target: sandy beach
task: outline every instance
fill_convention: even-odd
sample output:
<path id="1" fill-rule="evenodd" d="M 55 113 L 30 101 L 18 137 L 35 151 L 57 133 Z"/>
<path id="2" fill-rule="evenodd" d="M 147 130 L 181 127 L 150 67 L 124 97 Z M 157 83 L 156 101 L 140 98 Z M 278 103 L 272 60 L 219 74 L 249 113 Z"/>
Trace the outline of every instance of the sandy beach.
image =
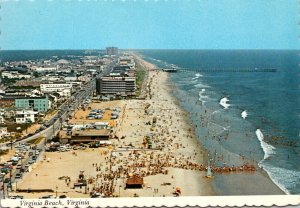
<path id="1" fill-rule="evenodd" d="M 47 195 L 65 195 L 69 197 L 90 197 L 89 193 L 95 191 L 99 192 L 104 196 L 119 196 L 124 197 L 141 196 L 145 197 L 158 196 L 174 196 L 175 190 L 180 190 L 180 196 L 228 195 L 253 194 L 278 194 L 282 193 L 269 179 L 258 171 L 250 172 L 244 167 L 240 172 L 228 174 L 216 174 L 214 179 L 206 178 L 207 158 L 207 153 L 198 141 L 188 119 L 188 113 L 182 110 L 177 104 L 177 100 L 171 96 L 171 87 L 169 83 L 169 74 L 162 71 L 154 70 L 155 66 L 135 56 L 137 63 L 147 70 L 147 84 L 144 92 L 146 99 L 137 99 L 102 102 L 91 102 L 87 108 L 98 109 L 120 108 L 120 117 L 113 122 L 109 119 L 110 111 L 108 110 L 102 120 L 114 127 L 113 132 L 112 145 L 107 147 L 72 150 L 68 152 L 46 152 L 32 167 L 31 171 L 24 176 L 22 180 L 17 183 L 17 188 L 25 191 L 21 193 L 26 198 L 35 198 Z M 135 175 L 143 178 L 143 187 L 139 189 L 132 189 L 126 188 L 126 179 Z M 78 110 L 69 122 L 80 124 L 93 122 L 86 119 L 87 111 Z M 83 171 L 85 177 L 88 181 L 87 187 L 73 187 L 78 180 L 79 171 Z M 30 193 L 26 193 L 27 189 L 48 189 L 52 191 Z M 227 186 L 233 186 L 233 191 L 225 190 Z M 261 185 L 253 186 L 257 181 Z"/>
<path id="2" fill-rule="evenodd" d="M 91 107 L 101 109 L 109 107 L 117 107 L 121 109 L 121 115 L 114 130 L 115 137 L 119 139 L 112 139 L 113 145 L 113 150 L 109 152 L 110 149 L 105 147 L 94 149 L 78 150 L 69 152 L 53 153 L 45 153 L 39 161 L 33 167 L 31 171 L 24 176 L 23 180 L 17 183 L 17 189 L 52 189 L 53 192 L 45 193 L 21 193 L 27 197 L 34 198 L 49 194 L 55 195 L 57 190 L 58 195 L 63 193 L 69 197 L 89 197 L 89 193 L 95 185 L 89 185 L 87 190 L 79 189 L 73 189 L 73 185 L 76 181 L 78 177 L 79 171 L 84 171 L 87 177 L 98 181 L 95 183 L 105 183 L 105 175 L 109 168 L 117 169 L 122 167 L 125 173 L 142 175 L 144 179 L 144 185 L 143 189 L 124 189 L 125 175 L 121 173 L 121 177 L 114 178 L 113 191 L 113 195 L 118 196 L 172 196 L 176 188 L 180 188 L 181 194 L 183 196 L 214 195 L 211 185 L 211 180 L 205 177 L 205 171 L 190 170 L 186 167 L 189 162 L 200 164 L 205 164 L 204 152 L 194 135 L 190 126 L 187 125 L 186 120 L 187 113 L 183 112 L 175 103 L 175 99 L 169 94 L 168 78 L 168 74 L 164 72 L 151 70 L 157 67 L 138 58 L 136 59 L 144 68 L 148 70 L 147 91 L 147 98 L 144 100 L 123 100 L 99 103 L 90 103 Z M 145 137 L 151 135 L 153 145 L 152 149 L 145 149 Z M 129 164 L 131 158 L 135 158 L 135 161 L 143 163 L 144 167 L 139 168 L 134 165 Z M 64 176 L 70 177 L 70 181 L 68 184 L 63 180 L 57 179 Z M 74 113 L 77 120 L 86 116 L 78 112 Z M 160 165 L 156 164 L 158 161 L 166 163 Z M 97 170 L 95 164 L 102 168 Z M 108 156 L 113 153 L 113 158 Z M 77 122 L 71 119 L 70 122 Z M 173 161 L 171 165 L 168 161 Z M 155 118 L 155 124 L 152 123 Z M 75 151 L 77 156 L 73 155 Z M 181 163 L 183 167 L 179 167 Z"/>

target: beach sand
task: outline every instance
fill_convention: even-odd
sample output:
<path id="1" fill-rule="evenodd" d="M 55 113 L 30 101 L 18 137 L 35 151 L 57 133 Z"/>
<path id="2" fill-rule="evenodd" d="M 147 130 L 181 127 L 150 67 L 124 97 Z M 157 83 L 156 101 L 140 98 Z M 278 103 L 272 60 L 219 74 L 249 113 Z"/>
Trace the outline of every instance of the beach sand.
<path id="1" fill-rule="evenodd" d="M 175 104 L 176 100 L 169 93 L 170 88 L 167 84 L 168 80 L 168 74 L 164 72 L 150 70 L 148 76 L 148 89 L 151 89 L 151 97 L 148 95 L 146 100 L 123 100 L 108 102 L 92 103 L 92 108 L 104 109 L 108 107 L 118 107 L 122 110 L 114 132 L 117 138 L 126 137 L 123 139 L 112 139 L 114 150 L 117 152 L 125 147 L 136 148 L 144 148 L 143 140 L 146 135 L 152 134 L 154 139 L 153 144 L 162 150 L 156 150 L 139 151 L 140 158 L 148 157 L 152 152 L 153 160 L 157 160 L 161 157 L 169 157 L 188 160 L 202 164 L 205 162 L 204 155 L 204 151 L 194 136 L 190 126 L 187 125 L 186 120 L 187 113 L 183 111 Z M 76 182 L 80 170 L 83 170 L 87 177 L 95 177 L 98 173 L 92 163 L 102 164 L 100 173 L 106 173 L 110 163 L 117 165 L 129 159 L 125 157 L 133 151 L 128 151 L 124 152 L 123 156 L 119 156 L 113 161 L 106 161 L 109 159 L 105 155 L 101 155 L 99 152 L 109 151 L 107 147 L 95 149 L 76 150 L 77 157 L 73 155 L 72 152 L 50 153 L 46 153 L 40 157 L 50 158 L 49 163 L 43 158 L 34 165 L 30 173 L 27 173 L 22 180 L 17 183 L 18 189 L 36 189 L 45 188 L 52 189 L 54 192 L 36 193 L 22 193 L 25 197 L 34 198 L 49 194 L 56 195 L 56 186 L 58 195 L 64 194 L 70 197 L 88 197 L 84 190 L 76 190 L 72 189 L 73 183 Z M 124 178 L 116 178 L 114 186 L 114 195 L 129 196 L 136 194 L 139 196 L 172 196 L 176 188 L 180 188 L 182 196 L 213 195 L 213 191 L 211 187 L 211 180 L 205 178 L 205 171 L 188 170 L 181 168 L 174 168 L 170 167 L 167 174 L 156 173 L 144 177 L 144 189 L 125 189 Z M 139 59 L 138 61 L 148 70 L 156 67 Z M 85 122 L 90 122 L 84 119 L 86 112 L 78 112 L 74 115 L 79 121 L 81 116 Z M 59 180 L 58 177 L 66 176 L 70 177 L 71 181 L 68 187 L 64 180 Z M 155 126 L 145 124 L 153 121 L 154 116 L 157 120 Z M 145 107 L 149 105 L 147 115 L 145 115 Z M 73 117 L 69 122 L 76 122 Z M 87 194 L 93 187 L 90 185 Z"/>
<path id="2" fill-rule="evenodd" d="M 113 133 L 115 138 L 110 140 L 114 143 L 111 147 L 105 147 L 94 149 L 76 150 L 74 156 L 73 151 L 46 153 L 41 157 L 50 158 L 49 162 L 43 159 L 39 160 L 30 173 L 26 174 L 22 181 L 18 182 L 17 187 L 23 189 L 32 189 L 45 188 L 52 189 L 54 192 L 34 193 L 19 193 L 27 198 L 36 198 L 47 194 L 58 195 L 64 194 L 70 197 L 89 197 L 89 191 L 102 184 L 112 183 L 113 191 L 112 195 L 124 197 L 133 196 L 172 196 L 176 188 L 180 189 L 182 196 L 259 194 L 283 194 L 265 175 L 255 171 L 252 175 L 244 173 L 225 175 L 215 175 L 214 179 L 205 178 L 206 171 L 192 170 L 184 166 L 179 168 L 180 164 L 185 164 L 189 162 L 206 165 L 206 151 L 198 141 L 193 130 L 188 121 L 188 114 L 179 107 L 176 99 L 170 93 L 172 89 L 169 84 L 169 73 L 155 70 L 155 66 L 135 56 L 137 62 L 148 70 L 147 81 L 146 100 L 134 99 L 92 103 L 91 108 L 104 109 L 108 107 L 117 107 L 121 109 L 120 115 Z M 144 185 L 142 189 L 125 189 L 125 183 L 128 176 L 123 173 L 132 174 L 143 175 Z M 86 189 L 72 188 L 77 179 L 80 171 L 84 171 L 85 177 L 95 181 Z M 85 119 L 86 112 L 79 112 L 69 121 L 74 123 L 91 122 Z M 147 149 L 145 142 L 145 136 L 151 139 L 153 149 Z M 116 172 L 112 180 L 106 175 L 111 169 Z M 58 177 L 67 176 L 71 179 L 69 185 Z M 92 164 L 97 162 L 97 167 L 101 167 L 100 171 Z M 161 163 L 167 167 L 160 168 Z M 118 167 L 121 173 L 117 174 Z M 81 116 L 84 121 L 80 120 Z M 226 189 L 231 186 L 230 190 Z"/>

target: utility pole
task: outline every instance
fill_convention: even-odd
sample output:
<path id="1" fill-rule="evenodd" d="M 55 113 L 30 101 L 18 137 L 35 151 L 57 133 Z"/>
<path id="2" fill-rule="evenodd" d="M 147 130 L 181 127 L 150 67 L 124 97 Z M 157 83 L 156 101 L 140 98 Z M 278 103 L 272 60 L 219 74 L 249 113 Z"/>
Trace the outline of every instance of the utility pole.
<path id="1" fill-rule="evenodd" d="M 5 186 L 4 179 L 2 184 L 3 188 L 3 191 L 2 189 L 3 195 L 3 199 L 5 199 Z"/>
<path id="2" fill-rule="evenodd" d="M 35 163 L 37 159 L 36 154 L 37 144 L 35 144 L 35 156 L 34 154 L 35 158 Z"/>
<path id="3" fill-rule="evenodd" d="M 13 144 L 13 140 L 11 136 L 10 141 L 11 145 L 11 149 L 12 151 Z"/>

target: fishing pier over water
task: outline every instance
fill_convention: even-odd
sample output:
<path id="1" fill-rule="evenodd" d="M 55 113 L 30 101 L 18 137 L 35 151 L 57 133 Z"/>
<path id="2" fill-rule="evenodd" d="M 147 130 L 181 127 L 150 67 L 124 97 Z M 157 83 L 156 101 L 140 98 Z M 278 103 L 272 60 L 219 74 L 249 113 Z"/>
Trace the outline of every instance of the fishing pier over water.
<path id="1" fill-rule="evenodd" d="M 222 73 L 226 72 L 235 73 L 241 73 L 245 72 L 249 73 L 253 72 L 258 73 L 264 73 L 277 72 L 277 69 L 273 68 L 196 68 L 198 69 L 192 68 L 157 68 L 153 70 L 158 70 L 172 73 L 177 72 L 195 72 L 216 73 L 214 72 Z"/>

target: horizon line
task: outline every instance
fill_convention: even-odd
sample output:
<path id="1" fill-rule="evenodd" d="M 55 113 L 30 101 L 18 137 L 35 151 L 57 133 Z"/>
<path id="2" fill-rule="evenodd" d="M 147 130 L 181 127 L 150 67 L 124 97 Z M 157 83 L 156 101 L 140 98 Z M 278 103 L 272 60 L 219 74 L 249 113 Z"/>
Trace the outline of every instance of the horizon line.
<path id="1" fill-rule="evenodd" d="M 176 49 L 156 48 L 143 48 L 137 49 L 139 48 L 131 49 L 118 48 L 118 50 L 126 51 L 135 50 L 300 50 L 300 48 L 298 49 L 283 49 L 285 48 L 279 49 L 266 49 L 268 48 L 262 49 L 249 48 L 237 49 L 201 49 L 202 48 L 196 49 L 197 48 L 191 49 L 193 48 L 187 49 Z M 106 50 L 106 48 L 98 49 L 69 49 L 65 48 L 67 49 L 0 49 L 0 53 L 3 51 L 62 51 L 67 50 L 71 51 L 88 50 L 98 50 L 96 51 Z M 112 47 L 110 46 L 109 46 L 107 47 Z M 115 47 L 114 45 L 113 47 Z"/>

